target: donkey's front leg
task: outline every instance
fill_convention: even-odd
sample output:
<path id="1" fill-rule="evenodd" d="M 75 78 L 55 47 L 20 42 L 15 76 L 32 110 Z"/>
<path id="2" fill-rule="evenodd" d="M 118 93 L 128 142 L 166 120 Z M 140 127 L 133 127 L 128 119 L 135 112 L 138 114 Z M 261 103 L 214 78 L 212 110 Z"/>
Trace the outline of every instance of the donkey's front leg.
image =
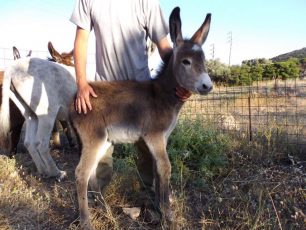
<path id="1" fill-rule="evenodd" d="M 162 217 L 169 221 L 173 221 L 172 213 L 170 207 L 170 203 L 169 196 L 170 194 L 169 187 L 171 172 L 171 166 L 166 149 L 166 140 L 164 135 L 155 135 L 145 139 L 145 141 L 154 159 L 155 165 L 155 184 L 156 182 L 155 191 L 156 195 L 155 199 L 156 205 L 161 209 Z"/>
<path id="2" fill-rule="evenodd" d="M 90 213 L 88 207 L 88 199 L 87 195 L 88 189 L 88 183 L 91 176 L 95 173 L 99 160 L 104 157 L 107 151 L 112 144 L 106 141 L 106 136 L 101 140 L 93 135 L 88 131 L 81 134 L 79 131 L 82 144 L 82 152 L 80 160 L 75 172 L 76 176 L 77 191 L 79 208 L 80 216 L 80 222 L 82 229 L 90 230 L 93 229 L 90 222 Z M 98 190 L 96 186 L 95 185 L 95 189 Z"/>
<path id="3" fill-rule="evenodd" d="M 90 214 L 88 208 L 88 201 L 87 194 L 88 186 L 88 182 L 90 175 L 90 170 L 92 169 L 85 169 L 84 171 L 84 163 L 81 158 L 80 162 L 77 167 L 75 172 L 76 176 L 77 193 L 78 197 L 78 201 L 80 218 L 80 223 L 82 228 L 87 230 L 92 229 L 93 229 L 90 222 Z"/>

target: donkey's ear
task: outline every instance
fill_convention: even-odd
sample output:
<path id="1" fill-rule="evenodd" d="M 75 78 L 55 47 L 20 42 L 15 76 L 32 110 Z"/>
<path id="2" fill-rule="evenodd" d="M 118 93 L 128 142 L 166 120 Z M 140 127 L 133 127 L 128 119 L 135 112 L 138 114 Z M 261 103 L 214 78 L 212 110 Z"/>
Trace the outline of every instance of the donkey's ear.
<path id="1" fill-rule="evenodd" d="M 72 49 L 68 54 L 69 56 L 73 56 L 74 54 L 74 49 Z"/>
<path id="2" fill-rule="evenodd" d="M 56 62 L 59 62 L 61 60 L 61 56 L 54 48 L 51 42 L 49 40 L 48 45 L 48 49 L 51 56 Z"/>
<path id="3" fill-rule="evenodd" d="M 180 9 L 179 7 L 175 7 L 177 8 L 174 8 L 171 14 L 169 19 L 170 35 L 171 39 L 175 46 L 178 46 L 182 44 L 183 42 L 182 34 L 181 29 Z"/>
<path id="4" fill-rule="evenodd" d="M 30 50 L 27 56 L 27 57 L 31 57 L 32 53 L 32 50 Z"/>
<path id="5" fill-rule="evenodd" d="M 18 49 L 14 46 L 13 47 L 13 52 L 14 60 L 19 59 L 20 59 L 20 54 Z"/>
<path id="6" fill-rule="evenodd" d="M 68 66 L 74 66 L 73 60 L 74 58 L 73 53 L 74 55 L 74 49 L 68 53 L 62 53 L 61 56 L 61 63 Z"/>
<path id="7" fill-rule="evenodd" d="M 210 27 L 211 17 L 211 13 L 207 14 L 204 22 L 194 35 L 192 36 L 191 41 L 200 45 L 203 45 L 208 35 Z"/>
<path id="8" fill-rule="evenodd" d="M 74 49 L 73 49 L 68 53 L 62 53 L 61 55 L 63 59 L 67 59 L 72 60 L 74 57 Z"/>

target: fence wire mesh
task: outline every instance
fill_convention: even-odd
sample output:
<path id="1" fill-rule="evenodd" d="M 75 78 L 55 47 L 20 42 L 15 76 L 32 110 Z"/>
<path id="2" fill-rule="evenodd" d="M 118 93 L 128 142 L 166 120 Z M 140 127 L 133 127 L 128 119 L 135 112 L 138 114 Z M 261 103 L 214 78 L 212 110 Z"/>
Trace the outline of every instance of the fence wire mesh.
<path id="1" fill-rule="evenodd" d="M 258 142 L 272 151 L 277 151 L 290 154 L 292 151 L 302 153 L 306 150 L 306 103 L 305 99 L 306 93 L 306 80 L 276 80 L 264 82 L 256 82 L 254 85 L 229 87 L 221 86 L 216 86 L 211 94 L 204 96 L 195 96 L 185 104 L 181 113 L 181 119 L 200 119 L 211 124 L 217 129 L 223 132 L 229 133 L 239 138 L 254 142 Z"/>

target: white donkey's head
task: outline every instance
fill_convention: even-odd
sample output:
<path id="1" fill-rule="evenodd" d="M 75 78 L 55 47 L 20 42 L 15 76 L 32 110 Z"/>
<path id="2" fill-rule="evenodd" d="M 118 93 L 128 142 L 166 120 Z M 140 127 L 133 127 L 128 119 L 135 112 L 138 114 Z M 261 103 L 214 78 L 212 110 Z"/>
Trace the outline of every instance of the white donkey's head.
<path id="1" fill-rule="evenodd" d="M 172 12 L 169 19 L 170 33 L 171 39 L 174 45 L 173 50 L 173 72 L 176 77 L 178 84 L 186 89 L 199 94 L 203 95 L 209 93 L 213 88 L 213 84 L 207 72 L 205 65 L 205 58 L 202 46 L 206 39 L 209 31 L 211 18 L 211 14 L 207 14 L 204 22 L 201 26 L 195 33 L 190 40 L 184 40 L 182 37 L 181 27 L 180 10 L 177 6 Z"/>

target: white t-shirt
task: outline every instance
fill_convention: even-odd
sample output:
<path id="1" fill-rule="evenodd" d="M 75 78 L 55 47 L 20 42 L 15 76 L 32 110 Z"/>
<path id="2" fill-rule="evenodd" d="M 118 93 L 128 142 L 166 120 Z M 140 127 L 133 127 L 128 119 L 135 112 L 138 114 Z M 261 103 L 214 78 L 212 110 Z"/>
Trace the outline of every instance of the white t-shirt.
<path id="1" fill-rule="evenodd" d="M 96 40 L 96 80 L 105 80 L 109 81 L 118 80 L 134 80 L 141 81 L 150 79 L 150 72 L 148 66 L 148 59 L 146 47 L 146 39 L 147 35 L 154 43 L 167 36 L 168 32 L 168 26 L 164 19 L 158 0 L 76 0 L 76 4 L 70 20 L 76 25 L 88 31 L 94 29 Z"/>

